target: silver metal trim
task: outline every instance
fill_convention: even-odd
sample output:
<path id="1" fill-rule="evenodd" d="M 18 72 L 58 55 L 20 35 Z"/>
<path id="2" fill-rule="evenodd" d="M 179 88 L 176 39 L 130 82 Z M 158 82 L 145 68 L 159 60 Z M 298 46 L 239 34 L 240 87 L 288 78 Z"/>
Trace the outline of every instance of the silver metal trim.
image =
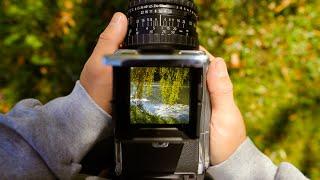
<path id="1" fill-rule="evenodd" d="M 115 142 L 115 159 L 116 161 L 115 172 L 117 176 L 120 176 L 122 172 L 122 153 L 121 142 Z"/>
<path id="2" fill-rule="evenodd" d="M 169 142 L 154 142 L 153 144 L 152 142 L 152 147 L 157 148 L 167 148 L 169 146 Z"/>
<path id="3" fill-rule="evenodd" d="M 188 60 L 190 64 L 201 67 L 205 64 L 208 63 L 208 56 L 204 53 L 206 52 L 195 50 L 185 50 L 175 51 L 171 54 L 166 54 L 162 53 L 156 54 L 141 54 L 139 51 L 135 50 L 126 49 L 118 50 L 118 51 L 112 55 L 103 57 L 103 63 L 107 65 L 116 66 L 116 67 L 121 66 L 124 62 L 140 60 L 154 60 L 161 61 L 174 60 L 187 62 Z"/>

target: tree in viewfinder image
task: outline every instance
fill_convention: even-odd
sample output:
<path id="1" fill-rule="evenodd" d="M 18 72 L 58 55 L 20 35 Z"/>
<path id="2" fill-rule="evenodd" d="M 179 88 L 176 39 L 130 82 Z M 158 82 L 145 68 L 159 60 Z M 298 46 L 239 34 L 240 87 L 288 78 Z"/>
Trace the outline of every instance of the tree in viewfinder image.
<path id="1" fill-rule="evenodd" d="M 132 124 L 185 124 L 189 122 L 189 69 L 187 68 L 152 67 L 135 67 L 131 68 L 130 77 L 131 81 L 130 94 L 130 115 Z"/>

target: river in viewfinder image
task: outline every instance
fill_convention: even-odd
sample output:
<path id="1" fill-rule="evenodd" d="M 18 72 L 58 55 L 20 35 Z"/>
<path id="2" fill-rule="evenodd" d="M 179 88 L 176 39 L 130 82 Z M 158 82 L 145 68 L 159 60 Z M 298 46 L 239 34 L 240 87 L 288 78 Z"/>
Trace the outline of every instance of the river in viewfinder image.
<path id="1" fill-rule="evenodd" d="M 149 67 L 132 67 L 130 74 L 130 118 L 132 124 L 189 124 L 189 98 L 190 94 L 189 79 L 189 68 Z"/>

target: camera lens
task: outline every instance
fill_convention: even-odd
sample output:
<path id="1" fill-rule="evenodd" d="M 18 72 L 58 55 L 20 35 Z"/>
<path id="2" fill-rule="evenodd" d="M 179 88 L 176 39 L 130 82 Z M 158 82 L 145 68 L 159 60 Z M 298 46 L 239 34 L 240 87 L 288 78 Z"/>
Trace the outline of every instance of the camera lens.
<path id="1" fill-rule="evenodd" d="M 124 43 L 124 48 L 131 49 L 154 50 L 172 50 L 176 49 L 187 50 L 192 50 L 197 49 L 199 44 L 196 30 L 197 16 L 197 10 L 195 5 L 192 0 L 130 0 L 127 13 L 129 24 L 127 36 Z"/>

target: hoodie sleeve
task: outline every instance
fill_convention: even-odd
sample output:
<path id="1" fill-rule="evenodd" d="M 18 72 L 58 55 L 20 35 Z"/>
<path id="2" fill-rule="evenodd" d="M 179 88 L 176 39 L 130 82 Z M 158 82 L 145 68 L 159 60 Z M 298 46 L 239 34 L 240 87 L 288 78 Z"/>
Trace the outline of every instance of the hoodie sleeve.
<path id="1" fill-rule="evenodd" d="M 19 141 L 24 142 L 24 146 L 34 151 L 33 154 L 39 159 L 34 160 L 30 159 L 30 165 L 36 163 L 35 161 L 42 162 L 50 171 L 56 177 L 60 179 L 69 179 L 79 172 L 81 168 L 80 162 L 84 156 L 99 139 L 112 133 L 112 118 L 93 101 L 78 80 L 71 94 L 65 97 L 55 99 L 44 105 L 37 100 L 31 99 L 24 100 L 18 103 L 10 112 L 5 115 L 0 115 L 0 125 L 7 127 L 16 135 L 21 138 Z M 11 167 L 12 171 L 16 171 L 18 175 L 20 170 L 15 167 Z M 16 154 L 11 153 L 12 159 L 17 159 Z M 10 139 L 12 135 L 8 134 L 6 139 Z M 8 147 L 0 147 L 5 150 Z M 0 172 L 7 173 L 1 169 Z M 4 138 L 7 135 L 2 133 Z M 2 169 L 4 167 L 0 165 Z"/>
<path id="2" fill-rule="evenodd" d="M 288 163 L 281 163 L 278 167 L 265 155 L 257 149 L 257 148 L 248 137 L 229 158 L 225 161 L 217 165 L 209 167 L 207 171 L 207 176 L 216 180 L 222 180 L 226 179 L 231 180 L 257 180 L 255 179 L 264 180 L 288 180 L 286 179 L 295 180 L 306 180 L 307 178 L 297 169 L 292 165 Z"/>

